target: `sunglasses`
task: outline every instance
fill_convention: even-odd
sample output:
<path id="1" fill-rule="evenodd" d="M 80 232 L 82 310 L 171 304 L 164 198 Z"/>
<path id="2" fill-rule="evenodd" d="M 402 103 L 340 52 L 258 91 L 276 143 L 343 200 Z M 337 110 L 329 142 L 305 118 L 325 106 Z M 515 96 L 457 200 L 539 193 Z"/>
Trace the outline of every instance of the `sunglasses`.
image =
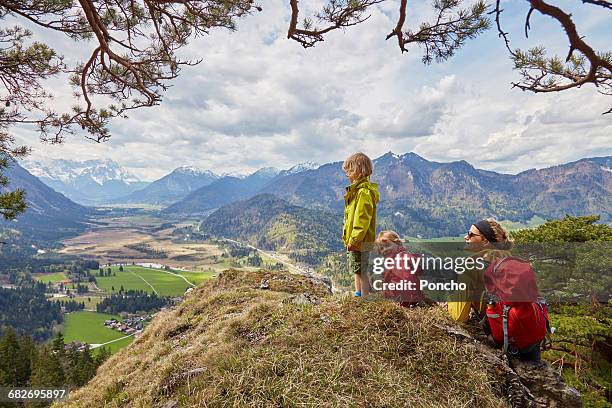
<path id="1" fill-rule="evenodd" d="M 468 231 L 467 234 L 467 238 L 470 239 L 475 236 L 481 236 L 481 234 L 477 234 L 472 232 L 473 231 Z"/>

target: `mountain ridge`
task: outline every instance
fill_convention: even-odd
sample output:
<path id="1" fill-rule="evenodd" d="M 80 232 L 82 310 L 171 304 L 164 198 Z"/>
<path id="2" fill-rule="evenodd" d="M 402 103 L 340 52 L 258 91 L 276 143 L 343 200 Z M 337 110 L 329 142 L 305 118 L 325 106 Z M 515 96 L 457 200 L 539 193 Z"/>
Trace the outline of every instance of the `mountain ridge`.
<path id="1" fill-rule="evenodd" d="M 379 213 L 382 226 L 397 230 L 408 235 L 439 236 L 459 234 L 476 219 L 491 216 L 507 220 L 524 222 L 534 217 L 555 218 L 568 214 L 575 215 L 597 214 L 602 216 L 602 222 L 612 222 L 612 201 L 612 156 L 585 158 L 572 162 L 537 170 L 529 170 L 516 174 L 504 174 L 476 168 L 464 160 L 445 163 L 429 161 L 414 153 L 402 154 L 387 153 L 375 159 L 372 181 L 378 183 L 381 194 Z M 270 193 L 293 204 L 310 209 L 320 209 L 337 213 L 342 212 L 344 189 L 348 182 L 341 168 L 343 162 L 332 162 L 310 169 L 289 174 L 280 173 L 259 189 L 228 186 L 220 179 L 214 188 L 205 187 L 195 191 L 187 198 L 166 208 L 164 213 L 189 216 L 205 214 L 233 201 L 247 199 L 258 194 Z M 209 199 L 210 195 L 221 195 L 221 199 Z"/>
<path id="2" fill-rule="evenodd" d="M 240 178 L 233 176 L 224 176 L 205 186 L 192 192 L 182 200 L 169 206 L 162 211 L 166 214 L 185 213 L 194 214 L 193 209 L 197 208 L 197 214 L 207 214 L 210 210 L 221 207 L 226 204 L 252 196 L 266 184 L 278 175 L 280 170 L 270 171 L 270 168 L 263 168 L 251 174 L 244 178 Z"/>
<path id="3" fill-rule="evenodd" d="M 74 202 L 62 194 L 56 191 L 41 181 L 15 162 L 4 171 L 4 175 L 9 179 L 9 189 L 15 189 L 20 188 L 26 191 L 26 200 L 28 207 L 25 212 L 12 221 L 0 220 L 0 227 L 15 228 L 25 233 L 43 238 L 64 236 L 83 229 L 85 223 L 93 213 L 91 209 Z"/>
<path id="4" fill-rule="evenodd" d="M 142 189 L 137 190 L 126 196 L 112 200 L 112 204 L 133 203 L 163 205 L 169 205 L 184 198 L 191 192 L 200 188 L 208 185 L 221 177 L 209 170 L 200 169 L 190 166 L 182 166 L 175 169 L 170 173 L 152 182 Z"/>

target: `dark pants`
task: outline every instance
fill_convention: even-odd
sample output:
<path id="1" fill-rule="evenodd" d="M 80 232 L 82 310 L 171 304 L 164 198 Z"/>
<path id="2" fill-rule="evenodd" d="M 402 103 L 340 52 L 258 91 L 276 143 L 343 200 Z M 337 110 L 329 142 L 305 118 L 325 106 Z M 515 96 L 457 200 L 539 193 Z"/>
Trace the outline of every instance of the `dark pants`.
<path id="1" fill-rule="evenodd" d="M 518 351 L 515 355 L 517 357 L 521 360 L 526 361 L 531 361 L 536 362 L 540 361 L 541 357 L 541 349 L 540 342 L 539 342 L 524 349 Z"/>

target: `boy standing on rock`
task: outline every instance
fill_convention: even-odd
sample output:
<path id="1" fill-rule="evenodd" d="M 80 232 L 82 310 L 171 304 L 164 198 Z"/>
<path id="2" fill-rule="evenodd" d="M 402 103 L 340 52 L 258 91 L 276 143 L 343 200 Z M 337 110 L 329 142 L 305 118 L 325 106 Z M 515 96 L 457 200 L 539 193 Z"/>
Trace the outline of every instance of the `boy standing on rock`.
<path id="1" fill-rule="evenodd" d="M 370 286 L 367 268 L 370 246 L 374 243 L 376 236 L 376 207 L 380 197 L 377 185 L 368 181 L 373 169 L 372 162 L 369 157 L 362 153 L 355 153 L 345 160 L 342 167 L 351 183 L 346 189 L 345 200 L 343 239 L 347 252 L 349 272 L 354 273 L 355 287 L 355 297 L 369 294 Z"/>

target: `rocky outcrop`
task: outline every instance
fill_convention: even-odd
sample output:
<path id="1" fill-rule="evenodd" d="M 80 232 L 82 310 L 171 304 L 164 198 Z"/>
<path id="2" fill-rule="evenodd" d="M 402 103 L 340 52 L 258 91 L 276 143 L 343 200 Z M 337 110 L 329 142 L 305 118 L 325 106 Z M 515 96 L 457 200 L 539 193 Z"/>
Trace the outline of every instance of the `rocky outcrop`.
<path id="1" fill-rule="evenodd" d="M 578 408 L 582 407 L 581 395 L 578 391 L 564 383 L 558 373 L 545 362 L 534 363 L 506 357 L 501 351 L 488 346 L 476 332 L 474 327 L 468 326 L 466 330 L 458 326 L 441 325 L 440 328 L 476 350 L 478 354 L 482 355 L 491 368 L 491 373 L 497 377 L 499 391 L 506 396 L 511 407 L 516 408 L 542 408 L 546 407 L 561 408 Z"/>
<path id="2" fill-rule="evenodd" d="M 576 390 L 563 382 L 557 372 L 545 363 L 535 364 L 519 361 L 513 361 L 512 364 L 514 370 L 525 385 L 531 392 L 535 401 L 535 406 L 567 408 L 582 407 L 581 397 L 580 393 Z"/>

